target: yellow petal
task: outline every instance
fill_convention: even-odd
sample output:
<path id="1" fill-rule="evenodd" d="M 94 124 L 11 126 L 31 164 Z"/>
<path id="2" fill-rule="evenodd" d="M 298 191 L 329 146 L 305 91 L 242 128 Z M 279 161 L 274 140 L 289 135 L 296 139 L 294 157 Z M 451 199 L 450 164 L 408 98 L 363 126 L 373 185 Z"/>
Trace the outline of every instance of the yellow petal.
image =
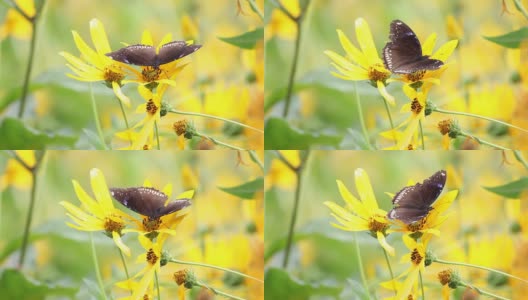
<path id="1" fill-rule="evenodd" d="M 120 236 L 116 231 L 112 232 L 112 237 L 114 241 L 117 246 L 126 256 L 130 257 L 131 253 L 129 248 L 125 245 Z"/>
<path id="2" fill-rule="evenodd" d="M 388 243 L 385 238 L 384 234 L 381 232 L 377 231 L 376 233 L 378 241 L 382 247 L 384 249 L 390 254 L 388 255 L 394 256 L 395 254 L 395 249 L 391 246 Z"/>
<path id="3" fill-rule="evenodd" d="M 104 55 L 110 52 L 111 52 L 111 48 L 109 44 L 107 36 L 103 25 L 98 19 L 94 18 L 95 19 L 90 20 L 90 31 L 92 39 L 93 44 L 94 44 L 96 49 L 99 54 Z"/>
<path id="4" fill-rule="evenodd" d="M 349 57 L 349 59 L 366 69 L 367 69 L 369 65 L 366 56 L 354 46 L 341 30 L 337 30 L 339 39 L 342 46 L 345 51 Z"/>
<path id="5" fill-rule="evenodd" d="M 114 208 L 108 187 L 105 180 L 103 173 L 97 168 L 90 169 L 90 175 L 92 190 L 96 199 L 99 203 L 100 206 L 104 209 L 106 213 L 110 213 Z"/>
<path id="6" fill-rule="evenodd" d="M 125 104 L 125 106 L 130 107 L 130 99 L 122 92 L 121 88 L 118 83 L 113 81 L 112 84 L 112 86 L 114 93 L 118 98 L 121 102 Z"/>
<path id="7" fill-rule="evenodd" d="M 149 30 L 145 30 L 144 32 L 143 30 L 141 41 L 142 44 L 147 45 L 153 46 L 153 40 L 151 32 Z"/>
<path id="8" fill-rule="evenodd" d="M 424 55 L 428 55 L 430 56 L 432 54 L 434 46 L 436 42 L 437 37 L 436 33 L 432 33 L 426 40 L 422 45 L 422 54 Z"/>
<path id="9" fill-rule="evenodd" d="M 440 47 L 431 57 L 431 58 L 440 60 L 445 62 L 452 54 L 453 52 L 456 48 L 458 44 L 458 40 L 451 40 Z"/>
<path id="10" fill-rule="evenodd" d="M 395 100 L 393 96 L 389 94 L 385 87 L 385 85 L 383 82 L 379 81 L 376 81 L 378 90 L 382 96 L 391 106 L 395 106 Z"/>
<path id="11" fill-rule="evenodd" d="M 344 184 L 339 180 L 337 180 L 338 188 L 341 195 L 343 199 L 347 204 L 347 208 L 351 210 L 354 214 L 356 214 L 362 217 L 368 218 L 369 217 L 369 213 L 360 201 L 355 198 L 348 190 Z"/>
<path id="12" fill-rule="evenodd" d="M 194 196 L 195 190 L 190 190 L 186 191 L 180 194 L 175 198 L 179 199 L 192 199 Z"/>
<path id="13" fill-rule="evenodd" d="M 378 55 L 372 36 L 370 29 L 367 22 L 362 18 L 358 18 L 355 22 L 356 35 L 358 42 L 367 61 L 367 65 L 369 66 L 381 63 L 381 61 Z"/>
<path id="14" fill-rule="evenodd" d="M 366 208 L 371 212 L 372 212 L 379 208 L 368 176 L 368 175 L 363 169 L 359 168 L 354 171 L 355 177 L 356 188 L 358 192 L 359 197 Z"/>

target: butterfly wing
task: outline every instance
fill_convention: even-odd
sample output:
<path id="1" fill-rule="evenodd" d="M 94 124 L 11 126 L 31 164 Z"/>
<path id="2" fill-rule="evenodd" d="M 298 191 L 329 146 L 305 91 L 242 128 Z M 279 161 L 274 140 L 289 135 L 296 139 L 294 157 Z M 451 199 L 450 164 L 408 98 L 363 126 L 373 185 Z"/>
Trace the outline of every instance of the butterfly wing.
<path id="1" fill-rule="evenodd" d="M 122 48 L 113 52 L 107 53 L 106 55 L 117 61 L 129 64 L 137 65 L 142 66 L 154 66 L 157 62 L 157 58 L 154 46 L 138 44 L 137 45 L 133 45 Z"/>
<path id="2" fill-rule="evenodd" d="M 420 220 L 427 215 L 432 208 L 431 206 L 438 197 L 445 186 L 446 178 L 446 172 L 442 170 L 437 172 L 427 179 L 422 183 L 418 183 L 412 186 L 405 187 L 396 194 L 393 199 L 394 208 L 386 215 L 391 219 L 398 219 L 407 224 Z"/>
<path id="3" fill-rule="evenodd" d="M 109 189 L 112 196 L 119 202 L 128 208 L 142 215 L 148 216 L 152 219 L 159 217 L 158 213 L 160 208 L 164 207 L 165 202 L 168 198 L 166 194 L 153 188 L 145 187 L 135 187 L 131 188 L 111 188 Z"/>
<path id="4" fill-rule="evenodd" d="M 390 27 L 389 41 L 383 49 L 383 58 L 385 67 L 394 73 L 401 74 L 408 74 L 423 70 L 434 70 L 440 68 L 443 64 L 442 60 L 430 59 L 426 56 L 422 56 L 422 47 L 414 31 L 406 24 L 399 20 L 395 20 L 391 22 Z"/>
<path id="5" fill-rule="evenodd" d="M 177 199 L 170 202 L 165 206 L 163 206 L 159 207 L 156 211 L 156 217 L 154 218 L 158 218 L 162 216 L 170 214 L 183 209 L 191 205 L 190 199 L 182 198 L 184 199 Z"/>
<path id="6" fill-rule="evenodd" d="M 188 44 L 184 41 L 174 41 L 169 43 L 165 44 L 159 49 L 158 58 L 158 64 L 161 65 L 165 64 L 184 57 L 198 50 L 202 45 Z"/>

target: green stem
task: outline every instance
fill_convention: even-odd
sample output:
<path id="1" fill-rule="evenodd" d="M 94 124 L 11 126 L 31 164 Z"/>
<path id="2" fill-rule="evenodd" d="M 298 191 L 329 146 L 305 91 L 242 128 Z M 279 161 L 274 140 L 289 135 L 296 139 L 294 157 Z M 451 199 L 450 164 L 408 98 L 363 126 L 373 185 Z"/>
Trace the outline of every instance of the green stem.
<path id="1" fill-rule="evenodd" d="M 32 182 L 29 207 L 26 218 L 26 222 L 24 230 L 23 239 L 21 249 L 21 253 L 19 258 L 18 267 L 22 268 L 24 263 L 29 239 L 31 225 L 36 197 L 38 177 L 37 174 L 40 166 L 46 154 L 45 150 L 41 155 L 38 156 L 35 165 L 29 169 L 26 169 L 31 172 Z M 19 157 L 17 161 L 22 161 Z M 24 164 L 27 168 L 28 165 Z"/>
<path id="2" fill-rule="evenodd" d="M 28 61 L 25 74 L 23 85 L 20 105 L 18 113 L 18 118 L 22 118 L 25 110 L 26 103 L 29 86 L 30 78 L 33 65 L 34 56 L 35 50 L 37 31 L 36 19 L 31 20 L 31 31 L 32 29 Z"/>
<path id="3" fill-rule="evenodd" d="M 255 150 L 248 150 L 248 152 L 253 162 L 254 162 L 260 167 L 261 171 L 265 172 L 264 171 L 264 166 L 262 162 L 260 160 Z"/>
<path id="4" fill-rule="evenodd" d="M 104 134 L 103 134 L 98 114 L 95 96 L 94 95 L 92 83 L 90 83 L 90 93 L 92 110 L 94 119 L 100 142 L 103 146 L 106 151 L 108 148 L 106 145 L 104 138 Z"/>
<path id="5" fill-rule="evenodd" d="M 242 151 L 247 151 L 247 150 L 233 145 L 227 144 L 229 143 L 222 142 L 218 140 L 206 135 L 196 131 L 194 133 L 195 136 L 198 136 L 209 140 L 215 144 L 215 145 L 219 145 L 232 149 Z"/>
<path id="6" fill-rule="evenodd" d="M 388 255 L 385 249 L 383 248 L 382 248 L 387 265 L 391 276 L 391 280 L 392 282 L 395 295 L 397 295 L 397 290 L 398 290 L 395 284 L 393 271 L 390 262 Z"/>
<path id="7" fill-rule="evenodd" d="M 167 111 L 176 114 L 187 115 L 204 117 L 223 121 L 229 123 L 235 124 L 261 133 L 264 133 L 264 131 L 245 124 L 231 120 L 216 116 L 201 113 L 193 112 L 187 112 L 176 110 L 171 108 L 171 109 Z"/>
<path id="8" fill-rule="evenodd" d="M 423 283 L 423 279 L 421 269 L 419 272 L 420 288 L 421 286 L 422 299 L 426 299 L 425 296 L 424 286 Z"/>
<path id="9" fill-rule="evenodd" d="M 522 4 L 520 0 L 514 0 L 515 7 L 516 7 L 518 11 L 522 13 L 525 18 L 528 19 L 528 13 Z"/>
<path id="10" fill-rule="evenodd" d="M 155 128 L 155 132 L 157 143 L 157 149 L 160 150 L 161 150 L 160 146 L 159 131 L 157 121 L 155 121 L 154 124 Z"/>
<path id="11" fill-rule="evenodd" d="M 255 277 L 236 271 L 225 268 L 203 263 L 193 262 L 183 261 L 172 258 L 170 258 L 169 261 L 175 263 L 185 265 L 189 265 L 203 267 L 219 270 L 229 273 L 231 273 L 254 280 L 259 282 L 264 283 L 264 281 Z"/>
<path id="12" fill-rule="evenodd" d="M 357 240 L 357 233 L 353 231 L 353 237 L 356 255 L 356 259 L 358 263 L 358 266 L 363 286 L 367 295 L 368 299 L 371 299 L 370 294 L 369 288 L 366 277 L 362 261 L 361 252 L 358 241 Z"/>
<path id="13" fill-rule="evenodd" d="M 492 293 L 485 291 L 470 284 L 468 284 L 464 282 L 459 282 L 459 286 L 469 287 L 469 288 L 473 289 L 479 293 L 479 294 L 489 296 L 494 298 L 495 299 L 505 300 L 509 300 L 509 299 Z"/>
<path id="14" fill-rule="evenodd" d="M 526 133 L 528 133 L 528 130 L 519 127 L 508 123 L 491 118 L 479 115 L 463 112 L 452 111 L 440 109 L 436 107 L 435 107 L 431 110 L 441 113 L 448 114 L 459 115 L 477 118 L 493 122 L 517 129 Z"/>
<path id="15" fill-rule="evenodd" d="M 292 212 L 287 238 L 287 242 L 285 250 L 284 258 L 281 266 L 285 269 L 287 268 L 293 240 L 295 227 L 297 216 L 301 195 L 302 178 L 310 152 L 308 151 L 301 157 L 301 161 L 298 167 L 292 170 L 296 175 L 296 186 L 294 198 L 294 206 Z M 291 164 L 288 165 L 291 166 Z"/>
<path id="16" fill-rule="evenodd" d="M 505 150 L 512 150 L 498 145 L 494 144 L 490 142 L 488 142 L 480 138 L 474 136 L 470 134 L 461 131 L 460 130 L 459 135 L 471 138 L 475 140 L 480 144 L 481 144 L 496 148 L 496 149 Z"/>
<path id="17" fill-rule="evenodd" d="M 286 118 L 288 117 L 291 101 L 292 95 L 295 76 L 296 73 L 300 47 L 302 27 L 302 19 L 296 19 L 296 37 L 292 64 L 288 81 L 287 92 L 285 100 L 286 101 L 283 113 L 283 117 Z"/>
<path id="18" fill-rule="evenodd" d="M 127 266 L 123 253 L 120 248 L 117 248 L 119 252 L 120 256 L 125 272 L 127 280 L 131 279 L 130 278 Z M 133 292 L 131 289 L 130 292 L 131 296 L 133 293 Z"/>
<path id="19" fill-rule="evenodd" d="M 432 261 L 442 264 L 452 265 L 469 267 L 474 268 L 480 269 L 499 274 L 509 277 L 528 283 L 528 281 L 526 280 L 510 274 L 490 268 L 466 263 L 459 262 L 455 262 L 443 260 L 437 258 Z"/>
<path id="20" fill-rule="evenodd" d="M 396 146 L 397 144 L 397 139 L 395 135 L 394 125 L 392 117 L 390 110 L 389 105 L 386 99 L 382 97 L 389 120 L 391 127 L 391 129 L 393 133 L 393 137 L 395 141 Z"/>
<path id="21" fill-rule="evenodd" d="M 514 150 L 513 152 L 516 159 L 527 169 L 528 169 L 528 162 L 523 158 L 522 153 L 518 150 Z"/>
<path id="22" fill-rule="evenodd" d="M 194 284 L 198 286 L 206 288 L 213 292 L 216 295 L 220 295 L 231 299 L 240 300 L 244 300 L 246 299 L 242 298 L 232 295 L 226 293 L 211 287 L 199 281 L 196 281 Z"/>
<path id="23" fill-rule="evenodd" d="M 253 11 L 259 16 L 261 20 L 264 20 L 264 16 L 263 13 L 262 13 L 254 0 L 247 0 L 248 3 Z"/>
<path id="24" fill-rule="evenodd" d="M 361 101 L 358 89 L 357 88 L 357 84 L 355 80 L 354 82 L 354 86 L 357 108 L 359 120 L 362 130 L 363 135 L 366 143 L 368 147 L 368 149 L 372 149 L 372 145 L 370 144 L 370 140 L 367 129 L 363 114 L 362 106 L 361 105 Z"/>
<path id="25" fill-rule="evenodd" d="M 102 278 L 100 272 L 95 246 L 95 243 L 93 238 L 93 234 L 91 231 L 90 233 L 91 249 L 93 262 L 94 264 L 95 272 L 97 280 L 102 297 L 106 300 L 107 298 Z"/>
<path id="26" fill-rule="evenodd" d="M 420 132 L 422 144 L 422 150 L 425 150 L 425 146 L 424 137 L 423 130 L 422 121 L 420 118 L 419 122 Z"/>
<path id="27" fill-rule="evenodd" d="M 120 105 L 121 110 L 126 126 L 126 127 L 128 134 L 130 135 L 128 119 L 127 118 L 123 103 L 118 99 L 116 98 L 118 101 Z M 131 145 L 133 144 L 132 140 L 129 135 L 130 144 Z"/>
<path id="28" fill-rule="evenodd" d="M 161 297 L 159 283 L 158 275 L 157 271 L 154 272 L 155 276 L 156 288 L 157 288 L 158 300 L 161 300 Z"/>

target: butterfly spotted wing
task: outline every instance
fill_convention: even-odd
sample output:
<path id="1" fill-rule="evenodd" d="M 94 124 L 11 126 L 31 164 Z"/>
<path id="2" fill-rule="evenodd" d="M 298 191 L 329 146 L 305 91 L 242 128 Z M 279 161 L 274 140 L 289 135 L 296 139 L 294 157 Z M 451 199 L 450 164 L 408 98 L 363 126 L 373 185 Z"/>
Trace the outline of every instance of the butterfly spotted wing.
<path id="1" fill-rule="evenodd" d="M 405 187 L 396 194 L 392 200 L 394 207 L 387 215 L 389 219 L 397 219 L 407 224 L 409 224 L 424 218 L 432 208 L 431 206 L 442 192 L 446 182 L 446 171 L 440 170 L 428 178 L 423 181 L 423 183 L 418 183 L 412 186 Z"/>
<path id="2" fill-rule="evenodd" d="M 416 35 L 411 28 L 400 20 L 395 20 L 391 22 L 390 27 L 389 41 L 383 49 L 383 59 L 386 68 L 392 72 L 398 74 L 409 74 L 423 70 L 435 70 L 439 68 L 443 65 L 442 61 L 435 59 L 430 59 L 429 57 L 422 54 L 422 47 Z"/>
<path id="3" fill-rule="evenodd" d="M 158 55 L 159 61 L 158 60 L 159 65 L 162 65 L 184 57 L 196 51 L 201 48 L 201 45 L 188 44 L 184 41 L 174 41 L 163 45 L 160 47 Z"/>
<path id="4" fill-rule="evenodd" d="M 143 66 L 153 66 L 157 60 L 157 57 L 155 49 L 153 46 L 139 44 L 133 45 L 122 48 L 113 52 L 105 54 L 110 57 L 114 60 L 128 64 Z"/>
<path id="5" fill-rule="evenodd" d="M 152 46 L 140 44 L 128 46 L 106 54 L 108 56 L 117 61 L 129 64 L 144 66 L 149 66 L 157 68 L 161 65 L 168 63 L 186 56 L 194 52 L 199 49 L 201 45 L 188 44 L 184 41 L 174 41 L 161 46 L 158 53 L 156 53 L 156 48 Z"/>
<path id="6" fill-rule="evenodd" d="M 129 188 L 111 188 L 109 189 L 112 196 L 119 202 L 126 207 L 142 215 L 148 216 L 151 219 L 157 219 L 163 216 L 180 210 L 192 204 L 188 199 L 179 199 L 169 202 L 165 207 L 165 203 L 168 198 L 166 194 L 153 188 L 147 187 L 133 187 Z"/>

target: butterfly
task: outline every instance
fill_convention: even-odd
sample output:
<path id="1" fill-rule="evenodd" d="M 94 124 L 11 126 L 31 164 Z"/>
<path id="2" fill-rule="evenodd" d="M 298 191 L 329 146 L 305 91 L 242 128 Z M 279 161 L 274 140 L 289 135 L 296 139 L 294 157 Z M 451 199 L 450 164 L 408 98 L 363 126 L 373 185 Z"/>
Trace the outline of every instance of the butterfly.
<path id="1" fill-rule="evenodd" d="M 394 208 L 386 215 L 390 219 L 397 219 L 407 224 L 409 224 L 424 218 L 432 209 L 431 205 L 434 203 L 444 188 L 446 181 L 446 171 L 442 170 L 438 171 L 430 177 L 424 180 L 423 183 L 418 183 L 412 186 L 403 187 L 394 197 L 392 201 Z"/>
<path id="2" fill-rule="evenodd" d="M 144 66 L 150 66 L 156 69 L 161 65 L 166 64 L 191 54 L 201 48 L 201 45 L 189 44 L 184 41 L 175 41 L 162 45 L 159 49 L 159 53 L 156 53 L 156 48 L 152 46 L 140 44 L 132 45 L 122 48 L 113 52 L 107 53 L 106 55 L 117 61 L 129 64 Z"/>
<path id="3" fill-rule="evenodd" d="M 190 199 L 179 199 L 169 202 L 166 206 L 165 203 L 169 197 L 166 194 L 154 188 L 148 187 L 131 187 L 129 188 L 109 188 L 111 195 L 119 202 L 126 207 L 142 215 L 149 217 L 151 220 L 158 219 L 163 216 L 173 213 L 191 205 Z"/>
<path id="4" fill-rule="evenodd" d="M 422 47 L 416 35 L 410 27 L 400 20 L 395 20 L 391 22 L 390 27 L 389 41 L 383 49 L 383 58 L 385 67 L 393 73 L 400 74 L 410 74 L 418 71 L 427 70 L 435 70 L 440 68 L 443 64 L 442 60 L 432 59 L 426 55 L 422 55 Z"/>

